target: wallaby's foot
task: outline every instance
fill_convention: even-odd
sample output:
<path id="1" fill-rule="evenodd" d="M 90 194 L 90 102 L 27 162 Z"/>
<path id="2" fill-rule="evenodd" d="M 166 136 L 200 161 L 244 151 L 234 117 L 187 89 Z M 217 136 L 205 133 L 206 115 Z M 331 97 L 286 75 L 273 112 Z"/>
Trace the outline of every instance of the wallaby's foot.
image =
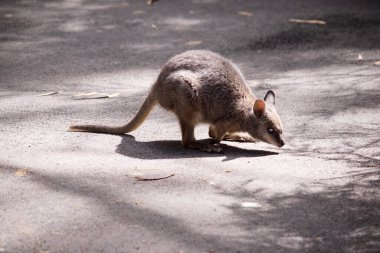
<path id="1" fill-rule="evenodd" d="M 236 134 L 228 134 L 223 137 L 223 140 L 227 141 L 240 142 L 250 142 L 254 143 L 259 141 L 250 136 L 244 136 Z"/>
<path id="2" fill-rule="evenodd" d="M 184 146 L 184 147 L 193 149 L 197 149 L 205 152 L 212 153 L 223 153 L 223 151 L 220 143 L 206 143 L 196 142 L 192 142 L 185 145 Z"/>

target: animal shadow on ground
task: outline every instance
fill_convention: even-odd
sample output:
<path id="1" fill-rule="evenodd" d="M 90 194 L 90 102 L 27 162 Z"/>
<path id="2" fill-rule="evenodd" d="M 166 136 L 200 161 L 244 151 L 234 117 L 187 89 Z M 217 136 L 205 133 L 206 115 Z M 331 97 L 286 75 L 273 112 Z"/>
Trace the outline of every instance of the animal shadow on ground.
<path id="1" fill-rule="evenodd" d="M 223 153 L 209 153 L 198 150 L 183 148 L 180 141 L 176 141 L 170 140 L 141 142 L 135 140 L 134 136 L 124 134 L 126 135 L 119 135 L 122 139 L 120 144 L 117 147 L 116 152 L 123 155 L 136 158 L 145 159 L 176 159 L 180 158 L 203 157 L 214 157 L 218 156 L 222 157 L 226 157 L 223 161 L 232 160 L 241 157 L 258 157 L 272 155 L 279 155 L 275 152 L 261 150 L 243 149 L 238 147 L 222 144 Z M 247 149 L 251 145 L 253 143 L 247 143 Z M 201 141 L 207 141 L 206 139 Z"/>

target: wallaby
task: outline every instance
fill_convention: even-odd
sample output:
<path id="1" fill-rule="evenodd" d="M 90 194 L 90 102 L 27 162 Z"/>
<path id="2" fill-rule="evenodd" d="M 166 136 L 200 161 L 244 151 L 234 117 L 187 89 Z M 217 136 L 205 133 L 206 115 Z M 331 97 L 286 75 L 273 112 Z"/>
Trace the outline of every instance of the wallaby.
<path id="1" fill-rule="evenodd" d="M 197 149 L 209 152 L 223 152 L 219 144 L 223 140 L 255 142 L 257 140 L 266 142 L 280 147 L 285 144 L 282 136 L 283 126 L 275 107 L 275 93 L 270 90 L 266 93 L 264 100 L 256 98 L 248 87 L 242 74 L 232 62 L 213 52 L 202 50 L 192 50 L 174 56 L 164 65 L 148 96 L 136 115 L 130 122 L 125 125 L 116 127 L 96 125 L 72 125 L 68 131 L 90 132 L 114 134 L 121 134 L 130 132 L 138 128 L 151 112 L 155 105 L 159 104 L 164 108 L 175 113 L 179 121 L 182 134 L 182 143 L 184 147 Z M 194 128 L 199 123 L 209 123 L 209 136 L 213 139 L 213 143 L 197 142 L 194 136 Z M 250 136 L 243 137 L 238 132 L 247 132 Z"/>

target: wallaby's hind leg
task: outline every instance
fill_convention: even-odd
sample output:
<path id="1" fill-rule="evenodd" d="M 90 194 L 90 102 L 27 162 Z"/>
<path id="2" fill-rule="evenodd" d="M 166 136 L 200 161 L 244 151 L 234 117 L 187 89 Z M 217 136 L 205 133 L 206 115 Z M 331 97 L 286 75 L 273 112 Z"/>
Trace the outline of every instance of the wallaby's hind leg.
<path id="1" fill-rule="evenodd" d="M 224 136 L 225 136 L 227 132 L 223 126 L 216 126 L 210 125 L 209 130 L 209 136 L 215 140 L 215 142 L 219 143 L 220 142 L 223 140 L 224 140 Z"/>
<path id="2" fill-rule="evenodd" d="M 182 135 L 182 145 L 187 148 L 198 149 L 202 151 L 209 152 L 213 152 L 220 153 L 223 151 L 222 150 L 219 144 L 203 143 L 197 142 L 194 136 L 194 130 L 195 126 L 191 124 L 187 123 L 183 120 L 180 120 L 180 123 Z"/>
<path id="3" fill-rule="evenodd" d="M 217 135 L 216 130 L 214 126 L 210 125 L 209 128 L 209 133 L 208 133 L 210 138 L 216 139 Z"/>

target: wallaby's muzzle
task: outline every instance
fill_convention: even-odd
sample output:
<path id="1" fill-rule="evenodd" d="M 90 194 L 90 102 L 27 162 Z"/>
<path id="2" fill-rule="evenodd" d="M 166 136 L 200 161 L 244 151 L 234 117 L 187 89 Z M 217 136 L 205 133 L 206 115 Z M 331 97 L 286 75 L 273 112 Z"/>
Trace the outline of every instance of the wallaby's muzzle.
<path id="1" fill-rule="evenodd" d="M 278 147 L 281 147 L 285 145 L 285 142 L 282 135 L 283 134 L 279 135 L 279 137 L 277 143 L 278 143 Z"/>

